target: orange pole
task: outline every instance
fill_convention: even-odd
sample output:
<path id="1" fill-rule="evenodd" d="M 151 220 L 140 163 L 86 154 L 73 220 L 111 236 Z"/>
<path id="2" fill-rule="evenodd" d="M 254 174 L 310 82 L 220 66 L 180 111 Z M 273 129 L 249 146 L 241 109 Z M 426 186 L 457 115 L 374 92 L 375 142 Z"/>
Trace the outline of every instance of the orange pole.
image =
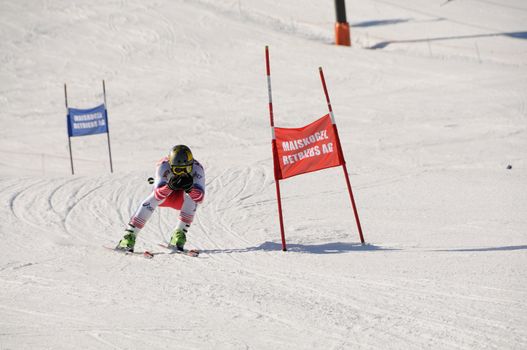
<path id="1" fill-rule="evenodd" d="M 336 45 L 347 46 L 351 46 L 351 42 L 349 25 L 347 22 L 343 23 L 336 22 L 335 27 L 335 43 Z"/>
<path id="2" fill-rule="evenodd" d="M 336 19 L 335 30 L 335 41 L 336 45 L 351 46 L 350 31 L 349 25 L 347 21 L 346 11 L 345 4 L 345 0 L 335 0 Z"/>

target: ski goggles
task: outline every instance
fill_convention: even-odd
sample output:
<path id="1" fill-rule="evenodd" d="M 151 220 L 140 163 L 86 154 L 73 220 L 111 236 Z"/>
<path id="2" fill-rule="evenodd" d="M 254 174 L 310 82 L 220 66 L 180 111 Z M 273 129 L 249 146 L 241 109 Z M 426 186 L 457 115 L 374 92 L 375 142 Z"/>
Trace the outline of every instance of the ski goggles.
<path id="1" fill-rule="evenodd" d="M 189 174 L 191 173 L 193 168 L 192 163 L 191 165 L 179 166 L 171 166 L 171 170 L 174 175 L 178 175 Z"/>

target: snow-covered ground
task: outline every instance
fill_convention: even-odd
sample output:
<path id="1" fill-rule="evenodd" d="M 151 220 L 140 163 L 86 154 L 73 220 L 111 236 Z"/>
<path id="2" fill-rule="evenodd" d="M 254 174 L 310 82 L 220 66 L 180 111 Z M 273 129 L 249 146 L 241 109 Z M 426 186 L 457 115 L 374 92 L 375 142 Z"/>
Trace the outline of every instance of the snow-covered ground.
<path id="1" fill-rule="evenodd" d="M 332 1 L 210 0 L 78 0 L 1 0 L 0 11 L 0 349 L 318 349 L 527 348 L 527 4 L 522 0 L 405 0 L 348 0 L 346 6 L 352 33 L 353 48 L 333 46 L 334 7 Z M 207 169 L 207 194 L 189 234 L 188 246 L 202 250 L 200 258 L 161 254 L 152 260 L 112 253 L 101 246 L 117 244 L 128 218 L 151 189 L 145 179 L 152 174 L 156 161 L 178 142 L 188 144 Z M 317 67 L 324 69 L 367 245 L 360 243 L 341 167 L 281 181 L 288 252 L 281 251 L 271 152 L 264 54 L 265 44 L 270 46 L 275 120 L 278 127 L 302 127 L 327 112 Z M 106 81 L 114 170 L 110 175 L 105 135 L 72 139 L 76 176 L 70 174 L 63 87 L 67 82 L 70 107 L 89 108 L 102 102 L 102 79 Z M 176 211 L 159 209 L 141 234 L 136 247 L 161 252 L 156 244 L 168 237 L 177 220 Z"/>

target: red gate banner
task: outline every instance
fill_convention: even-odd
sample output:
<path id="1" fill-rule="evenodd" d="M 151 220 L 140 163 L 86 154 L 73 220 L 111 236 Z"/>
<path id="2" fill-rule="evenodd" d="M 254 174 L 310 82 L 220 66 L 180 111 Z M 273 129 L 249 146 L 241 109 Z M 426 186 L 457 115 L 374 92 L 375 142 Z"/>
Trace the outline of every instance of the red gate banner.
<path id="1" fill-rule="evenodd" d="M 277 162 L 280 168 L 279 179 L 285 179 L 297 175 L 337 166 L 344 164 L 339 156 L 337 137 L 329 113 L 321 118 L 310 124 L 300 128 L 274 128 L 275 132 L 277 153 Z"/>

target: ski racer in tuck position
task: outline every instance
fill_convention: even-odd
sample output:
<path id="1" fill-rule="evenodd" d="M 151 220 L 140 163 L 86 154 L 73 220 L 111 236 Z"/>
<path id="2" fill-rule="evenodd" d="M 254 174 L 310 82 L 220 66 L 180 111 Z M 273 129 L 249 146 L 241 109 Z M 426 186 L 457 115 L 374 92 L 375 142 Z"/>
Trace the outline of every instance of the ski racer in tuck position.
<path id="1" fill-rule="evenodd" d="M 204 168 L 198 161 L 194 159 L 191 151 L 186 145 L 177 145 L 172 148 L 168 156 L 161 159 L 157 164 L 153 190 L 141 204 L 128 223 L 124 236 L 117 245 L 116 249 L 125 251 L 133 252 L 136 239 L 139 232 L 145 225 L 157 207 L 168 207 L 179 210 L 179 221 L 173 232 L 168 246 L 183 252 L 186 241 L 186 234 L 193 220 L 198 204 L 203 201 L 205 190 L 205 179 Z"/>

